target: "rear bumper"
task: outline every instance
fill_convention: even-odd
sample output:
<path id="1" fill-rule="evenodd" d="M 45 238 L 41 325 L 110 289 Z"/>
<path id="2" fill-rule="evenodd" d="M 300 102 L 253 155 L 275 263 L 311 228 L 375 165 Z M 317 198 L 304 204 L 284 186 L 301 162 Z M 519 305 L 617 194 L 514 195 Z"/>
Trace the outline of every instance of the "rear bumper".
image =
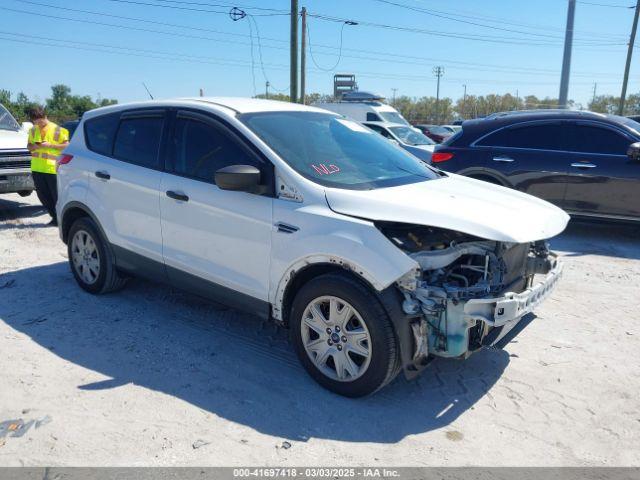
<path id="1" fill-rule="evenodd" d="M 550 295 L 557 285 L 558 281 L 562 275 L 563 265 L 559 260 L 552 270 L 546 275 L 544 279 L 521 293 L 507 293 L 500 297 L 469 300 L 465 305 L 464 310 L 465 318 L 471 322 L 482 321 L 493 327 L 500 327 L 510 323 L 513 323 L 532 311 Z"/>
<path id="2" fill-rule="evenodd" d="M 31 191 L 35 189 L 30 169 L 25 169 L 19 168 L 17 169 L 0 169 L 0 194 L 11 193 L 22 191 Z"/>

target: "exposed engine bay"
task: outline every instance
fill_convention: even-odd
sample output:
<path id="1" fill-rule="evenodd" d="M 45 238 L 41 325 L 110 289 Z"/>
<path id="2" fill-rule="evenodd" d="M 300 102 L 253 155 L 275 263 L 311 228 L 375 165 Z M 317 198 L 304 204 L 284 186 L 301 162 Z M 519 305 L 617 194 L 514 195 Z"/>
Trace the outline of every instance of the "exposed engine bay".
<path id="1" fill-rule="evenodd" d="M 402 308 L 405 314 L 416 317 L 410 322 L 415 342 L 413 360 L 417 368 L 433 356 L 464 357 L 495 340 L 505 325 L 514 324 L 540 302 L 553 287 L 561 271 L 561 266 L 545 241 L 519 244 L 491 241 L 458 232 L 425 226 L 384 222 L 380 222 L 375 225 L 388 239 L 418 263 L 419 268 L 402 277 L 396 284 L 404 297 Z M 534 284 L 536 275 L 546 275 L 540 283 Z"/>

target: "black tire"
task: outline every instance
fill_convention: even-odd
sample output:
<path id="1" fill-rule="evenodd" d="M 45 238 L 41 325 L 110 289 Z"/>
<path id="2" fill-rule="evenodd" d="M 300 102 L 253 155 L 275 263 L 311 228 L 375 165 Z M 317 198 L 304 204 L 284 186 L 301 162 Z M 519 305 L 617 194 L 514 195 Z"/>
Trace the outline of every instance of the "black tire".
<path id="1" fill-rule="evenodd" d="M 32 192 L 32 190 L 22 190 L 24 191 L 19 191 L 17 192 L 19 196 L 24 197 L 30 196 Z"/>
<path id="2" fill-rule="evenodd" d="M 292 304 L 290 322 L 292 341 L 299 359 L 309 374 L 322 386 L 335 393 L 349 397 L 359 397 L 371 394 L 388 384 L 398 374 L 400 361 L 398 344 L 390 318 L 375 295 L 362 283 L 347 275 L 333 273 L 320 276 L 310 281 L 299 290 Z M 363 319 L 371 339 L 370 360 L 367 368 L 361 376 L 351 381 L 336 380 L 324 374 L 314 363 L 306 352 L 302 335 L 302 325 L 304 312 L 311 302 L 323 296 L 334 296 L 351 304 Z"/>
<path id="3" fill-rule="evenodd" d="M 119 274 L 116 268 L 113 254 L 108 244 L 104 239 L 94 221 L 88 217 L 82 217 L 74 221 L 70 228 L 67 241 L 69 264 L 74 277 L 81 288 L 90 293 L 95 294 L 103 294 L 121 289 L 125 284 L 127 279 Z M 99 264 L 99 273 L 92 283 L 85 281 L 75 265 L 73 259 L 73 240 L 78 232 L 85 232 L 93 241 L 97 249 Z"/>

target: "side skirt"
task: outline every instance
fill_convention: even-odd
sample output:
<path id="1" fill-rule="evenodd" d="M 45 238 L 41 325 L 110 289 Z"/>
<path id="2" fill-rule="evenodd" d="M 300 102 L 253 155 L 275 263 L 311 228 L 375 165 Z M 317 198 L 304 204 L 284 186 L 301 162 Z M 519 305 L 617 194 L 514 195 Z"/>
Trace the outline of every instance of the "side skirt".
<path id="1" fill-rule="evenodd" d="M 270 306 L 269 302 L 241 293 L 221 285 L 150 259 L 121 247 L 111 244 L 112 250 L 116 259 L 116 268 L 134 277 L 140 277 L 155 282 L 161 282 L 175 287 L 186 292 L 194 294 L 238 310 L 266 319 L 270 318 Z"/>

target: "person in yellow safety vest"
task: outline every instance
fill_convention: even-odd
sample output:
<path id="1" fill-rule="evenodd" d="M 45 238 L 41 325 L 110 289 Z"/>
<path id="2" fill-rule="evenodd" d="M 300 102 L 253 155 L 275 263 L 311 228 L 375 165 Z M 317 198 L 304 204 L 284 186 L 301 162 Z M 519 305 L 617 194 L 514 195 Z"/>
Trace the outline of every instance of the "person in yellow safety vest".
<path id="1" fill-rule="evenodd" d="M 56 162 L 61 152 L 69 144 L 69 134 L 67 130 L 48 120 L 43 107 L 33 107 L 28 110 L 29 119 L 34 125 L 29 132 L 28 141 L 28 148 L 31 153 L 31 171 L 38 198 L 52 218 L 51 225 L 57 225 L 56 210 L 57 194 L 56 171 Z"/>

